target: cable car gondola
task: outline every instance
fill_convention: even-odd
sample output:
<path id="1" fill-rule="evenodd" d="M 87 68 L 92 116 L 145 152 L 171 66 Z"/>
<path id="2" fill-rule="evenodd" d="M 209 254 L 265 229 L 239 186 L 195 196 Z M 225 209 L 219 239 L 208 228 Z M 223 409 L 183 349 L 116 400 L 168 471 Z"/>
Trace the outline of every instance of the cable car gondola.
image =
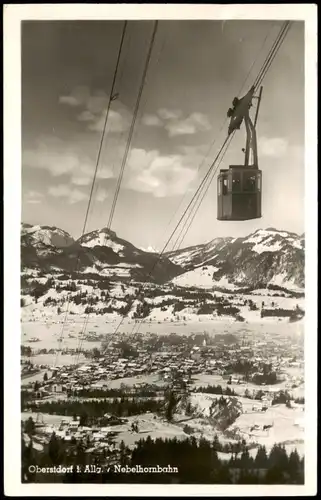
<path id="1" fill-rule="evenodd" d="M 245 155 L 244 165 L 230 165 L 228 169 L 221 169 L 218 176 L 217 195 L 218 204 L 217 209 L 217 219 L 224 221 L 242 221 L 261 218 L 262 173 L 258 167 L 258 160 L 256 130 L 256 126 L 258 114 L 262 93 L 262 86 L 260 90 L 258 97 L 254 96 L 255 90 L 254 85 L 247 94 L 241 99 L 235 98 L 233 101 L 233 108 L 228 109 L 227 116 L 231 118 L 228 133 L 230 135 L 241 127 L 243 121 L 246 129 L 246 145 L 243 151 Z M 255 118 L 253 124 L 250 114 L 250 110 L 254 97 L 258 100 L 256 109 Z M 250 156 L 252 156 L 252 160 L 250 164 Z"/>

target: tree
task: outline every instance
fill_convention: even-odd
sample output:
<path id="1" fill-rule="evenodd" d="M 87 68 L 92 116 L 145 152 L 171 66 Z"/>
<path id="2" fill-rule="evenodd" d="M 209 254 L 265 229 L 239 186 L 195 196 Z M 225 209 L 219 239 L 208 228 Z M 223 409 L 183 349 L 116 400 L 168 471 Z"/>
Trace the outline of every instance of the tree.
<path id="1" fill-rule="evenodd" d="M 251 395 L 249 390 L 247 389 L 246 388 L 244 395 L 245 398 L 247 398 L 251 399 Z"/>
<path id="2" fill-rule="evenodd" d="M 250 457 L 249 450 L 245 449 L 247 450 L 243 450 L 240 460 L 240 467 L 244 469 L 250 469 L 252 464 L 253 464 L 253 459 Z"/>
<path id="3" fill-rule="evenodd" d="M 255 398 L 255 400 L 261 400 L 264 395 L 263 391 L 261 390 L 260 390 L 256 393 Z"/>
<path id="4" fill-rule="evenodd" d="M 191 402 L 189 400 L 186 406 L 185 413 L 188 416 L 192 415 L 193 411 Z"/>
<path id="5" fill-rule="evenodd" d="M 93 358 L 99 358 L 100 356 L 100 351 L 99 349 L 95 347 L 94 349 L 93 347 L 92 354 Z"/>
<path id="6" fill-rule="evenodd" d="M 30 357 L 32 354 L 32 350 L 30 346 L 27 346 L 21 345 L 21 356 L 25 356 Z"/>
<path id="7" fill-rule="evenodd" d="M 122 440 L 120 444 L 120 463 L 121 465 L 125 465 L 126 461 L 126 447 L 124 441 Z"/>
<path id="8" fill-rule="evenodd" d="M 21 438 L 21 478 L 22 482 L 30 482 L 34 479 L 35 475 L 35 472 L 31 473 L 29 469 L 29 465 L 34 465 L 35 461 L 34 459 L 33 444 L 32 439 L 30 439 L 30 441 L 28 445 L 27 446 L 22 436 Z"/>
<path id="9" fill-rule="evenodd" d="M 46 382 L 48 380 L 48 376 L 47 372 L 45 372 L 43 377 L 43 381 Z"/>
<path id="10" fill-rule="evenodd" d="M 265 446 L 260 446 L 257 452 L 255 459 L 255 467 L 261 469 L 267 468 L 268 463 L 268 459 L 267 452 Z"/>
<path id="11" fill-rule="evenodd" d="M 296 449 L 295 450 L 291 452 L 288 463 L 288 470 L 290 477 L 292 480 L 296 480 L 299 476 L 301 472 L 301 468 L 300 459 L 299 455 Z"/>
<path id="12" fill-rule="evenodd" d="M 269 464 L 271 468 L 275 467 L 276 468 L 283 471 L 287 470 L 288 466 L 288 457 L 284 446 L 282 446 L 275 444 L 272 448 L 269 455 Z"/>
<path id="13" fill-rule="evenodd" d="M 61 452 L 61 448 L 60 443 L 55 433 L 56 432 L 53 432 L 50 439 L 48 447 L 48 454 L 51 461 L 54 465 L 58 465 L 60 461 Z"/>
<path id="14" fill-rule="evenodd" d="M 175 396 L 175 395 L 171 390 L 167 397 L 167 402 L 165 414 L 166 418 L 169 422 L 172 420 L 176 405 L 177 405 L 178 401 Z"/>
<path id="15" fill-rule="evenodd" d="M 85 412 L 83 412 L 82 415 L 80 415 L 79 425 L 82 426 L 86 426 L 88 421 L 88 414 Z"/>
<path id="16" fill-rule="evenodd" d="M 35 422 L 34 422 L 32 417 L 28 417 L 30 418 L 25 422 L 24 427 L 24 432 L 30 436 L 34 433 L 35 429 Z"/>
<path id="17" fill-rule="evenodd" d="M 217 435 L 217 433 L 214 438 L 212 446 L 213 450 L 217 452 L 217 451 L 221 451 L 221 445 L 219 441 L 219 439 Z"/>

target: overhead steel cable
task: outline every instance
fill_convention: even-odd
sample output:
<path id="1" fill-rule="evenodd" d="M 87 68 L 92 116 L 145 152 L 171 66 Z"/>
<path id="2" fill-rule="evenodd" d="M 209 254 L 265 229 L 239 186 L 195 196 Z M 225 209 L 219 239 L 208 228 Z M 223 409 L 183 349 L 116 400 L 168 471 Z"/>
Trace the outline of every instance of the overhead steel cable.
<path id="1" fill-rule="evenodd" d="M 194 209 L 198 201 L 198 204 L 194 213 L 190 219 L 190 221 L 188 224 L 187 229 L 186 227 L 187 223 L 185 226 L 185 231 L 180 233 L 180 241 L 179 241 L 177 249 L 180 249 L 187 234 L 193 222 L 204 199 L 215 176 L 217 171 L 221 164 L 230 145 L 234 136 L 235 132 L 235 131 L 229 136 L 229 140 L 219 162 L 218 163 L 216 169 L 213 171 L 210 179 L 207 186 L 206 186 L 202 196 L 200 192 L 200 195 L 196 201 L 196 202 L 194 206 Z"/>
<path id="2" fill-rule="evenodd" d="M 163 254 L 169 243 L 182 221 L 189 209 L 192 205 L 194 203 L 194 199 L 197 201 L 199 198 L 203 189 L 206 185 L 206 183 L 212 171 L 220 156 L 224 152 L 222 157 L 218 164 L 219 165 L 221 162 L 228 147 L 231 142 L 232 138 L 231 136 L 227 136 L 215 158 L 208 170 L 195 194 L 186 210 L 168 240 L 162 251 Z M 135 333 L 136 335 L 139 331 L 140 325 L 144 322 L 144 318 L 142 318 L 141 321 L 138 321 L 138 327 Z M 137 324 L 133 328 L 131 334 L 133 334 L 136 328 Z M 154 266 L 154 268 L 156 267 L 158 260 Z M 208 186 L 211 184 L 209 182 Z M 197 212 L 196 210 L 195 216 Z"/>
<path id="3" fill-rule="evenodd" d="M 127 160 L 130 147 L 139 109 L 141 98 L 145 84 L 147 72 L 148 70 L 155 39 L 158 27 L 158 21 L 155 21 L 154 27 L 153 31 L 146 60 L 141 83 L 139 90 L 138 96 L 135 107 L 132 121 L 127 142 L 125 152 L 123 158 L 113 201 L 109 218 L 107 226 L 107 229 L 110 230 L 112 223 L 114 215 L 119 193 Z"/>
<path id="4" fill-rule="evenodd" d="M 290 27 L 290 23 L 286 22 L 282 26 L 279 33 L 270 50 L 264 62 L 259 71 L 258 75 L 255 80 L 254 85 L 256 88 L 261 84 L 277 53 L 283 42 Z M 193 218 L 190 223 L 186 220 L 184 225 L 178 237 L 175 242 L 173 249 L 177 249 L 181 246 L 190 227 L 195 217 L 196 213 L 189 216 Z M 210 185 L 213 179 L 218 168 L 217 167 L 211 178 Z M 205 196 L 205 195 L 202 198 L 201 202 L 198 206 L 197 211 Z M 187 230 L 184 233 L 185 227 L 189 224 Z M 196 199 L 194 206 L 192 210 L 194 209 L 197 203 Z M 181 238 L 183 232 L 184 234 L 183 238 Z M 251 69 L 253 68 L 255 61 L 254 62 Z M 208 190 L 207 188 L 205 193 L 206 194 Z M 243 91 L 241 89 L 240 93 Z M 265 43 L 267 36 L 264 42 Z M 222 162 L 223 156 L 221 160 Z"/>
<path id="5" fill-rule="evenodd" d="M 283 24 L 275 41 L 271 48 L 269 53 L 260 70 L 254 82 L 253 86 L 256 88 L 260 86 L 262 79 L 272 63 L 275 56 L 287 33 L 290 27 L 290 22 L 286 21 L 288 22 L 283 23 Z"/>
<path id="6" fill-rule="evenodd" d="M 216 156 L 209 170 L 204 177 L 197 190 L 194 196 L 187 207 L 184 212 L 168 239 L 161 251 L 158 255 L 151 269 L 148 274 L 143 286 L 146 285 L 148 278 L 150 278 L 158 263 L 161 259 L 171 240 L 192 204 L 195 197 L 202 188 L 207 179 L 210 174 L 210 172 L 219 157 L 227 142 L 229 138 L 227 136 L 224 142 Z M 123 316 L 116 329 L 113 334 L 117 333 L 125 318 L 124 316 Z M 133 332 L 135 328 L 134 325 Z"/>
<path id="7" fill-rule="evenodd" d="M 283 42 L 288 31 L 287 23 L 285 23 L 284 29 L 281 29 L 280 33 L 277 38 L 277 43 L 273 43 L 273 52 L 272 49 L 267 57 L 265 62 L 262 66 L 263 70 L 262 72 L 262 68 L 259 73 L 260 77 L 255 79 L 255 82 L 259 82 L 261 84 L 267 73 Z M 217 160 L 228 141 L 228 145 L 223 155 L 223 157 L 232 140 L 234 133 L 225 139 L 224 143 L 214 161 L 210 167 L 200 186 L 201 190 L 203 189 L 204 185 L 212 171 Z M 202 197 L 201 202 L 202 202 L 211 183 L 214 176 L 219 165 L 218 165 L 215 170 L 205 192 Z M 192 219 L 194 219 L 199 208 L 201 203 L 200 202 Z M 138 333 L 140 324 L 143 324 L 144 318 L 140 322 L 138 328 L 135 333 Z M 195 195 L 191 201 L 193 201 L 194 197 L 199 197 L 198 190 Z M 187 230 L 187 232 L 191 224 L 190 223 Z M 132 332 L 132 334 L 135 329 L 135 325 Z M 181 223 L 179 221 L 178 225 Z M 265 63 L 268 61 L 268 64 Z M 184 236 L 185 238 L 186 232 Z"/>
<path id="8" fill-rule="evenodd" d="M 216 157 L 214 161 L 211 165 L 207 173 L 204 177 L 200 185 L 192 199 L 183 214 L 179 221 L 172 232 L 164 247 L 160 253 L 157 259 L 148 275 L 150 277 L 158 262 L 161 258 L 165 251 L 169 243 L 185 216 L 191 206 L 194 202 L 194 200 L 199 194 L 202 189 L 210 175 L 218 158 L 226 145 L 230 137 L 227 136 Z M 279 43 L 280 37 L 283 33 L 284 26 L 281 30 L 276 42 L 274 42 L 273 46 L 260 71 L 258 75 L 262 80 L 261 76 L 264 75 L 265 77 L 267 70 L 265 69 L 271 67 L 266 65 L 271 59 L 273 60 L 275 56 L 274 53 L 278 51 L 277 47 Z M 124 316 L 123 316 L 116 329 L 113 334 L 117 333 L 120 327 L 124 320 Z M 257 76 L 255 82 L 259 81 Z M 144 322 L 142 320 L 140 323 Z"/>
<path id="9" fill-rule="evenodd" d="M 107 239 L 107 235 L 111 228 L 112 223 L 118 198 L 123 176 L 127 161 L 128 155 L 130 148 L 140 105 L 141 99 L 146 81 L 146 78 L 150 62 L 153 49 L 158 27 L 158 21 L 155 21 L 153 30 L 145 63 L 140 86 L 133 114 L 133 116 L 124 154 L 116 187 L 115 194 L 113 200 L 110 214 L 107 226 L 107 231 L 104 237 L 104 245 Z M 83 342 L 83 338 L 82 338 L 79 345 L 77 361 L 78 362 Z M 85 318 L 86 326 L 88 323 L 88 317 Z M 89 316 L 90 312 L 86 315 Z M 85 334 L 86 327 L 84 331 Z"/>
<path id="10" fill-rule="evenodd" d="M 281 38 L 280 38 L 278 46 L 276 50 L 271 56 L 271 58 L 265 67 L 263 72 L 258 81 L 256 85 L 256 88 L 260 86 L 265 76 L 273 62 L 285 39 L 291 27 L 291 23 L 288 23 L 288 24 Z"/>
<path id="11" fill-rule="evenodd" d="M 250 76 L 257 61 L 264 48 L 268 38 L 273 28 L 273 25 L 267 33 L 258 52 L 257 52 L 256 56 L 253 61 L 239 91 L 237 95 L 239 97 L 241 94 L 249 77 Z M 180 239 L 186 225 L 188 221 L 185 221 L 184 226 L 178 236 L 172 248 L 172 251 L 176 249 L 177 245 L 181 246 L 182 242 L 178 243 Z M 201 163 L 198 168 L 197 173 L 202 168 L 209 153 L 216 141 L 216 137 L 210 147 L 206 155 Z M 227 124 L 228 118 L 225 119 L 219 131 L 219 135 Z M 170 224 L 171 223 L 176 214 L 176 212 L 171 220 Z M 182 200 L 179 207 L 181 206 L 183 200 Z M 185 198 L 186 192 L 183 198 Z M 221 163 L 223 156 L 220 162 Z"/>
<path id="12" fill-rule="evenodd" d="M 117 83 L 118 88 L 120 88 L 124 73 L 125 65 L 126 58 L 128 54 L 131 37 L 131 34 L 129 33 L 128 41 L 124 50 L 124 42 L 126 30 L 128 22 L 126 22 L 124 28 L 121 48 L 118 55 L 118 65 L 116 75 L 117 78 L 120 65 L 121 54 L 125 50 L 124 56 L 120 71 L 119 77 Z M 85 332 L 88 325 L 89 319 L 89 314 L 91 313 L 86 313 L 77 348 L 75 354 L 74 363 L 78 363 L 81 352 L 81 349 L 83 344 Z M 112 91 L 113 97 L 112 102 L 118 95 L 117 93 L 115 97 L 114 90 Z M 104 244 L 105 246 L 107 236 L 105 233 L 104 240 Z M 106 125 L 108 120 L 108 116 L 106 114 Z M 113 87 L 115 87 L 116 82 L 116 77 L 115 79 Z M 123 136 L 124 132 L 120 135 Z"/>
<path id="13" fill-rule="evenodd" d="M 213 167 L 216 160 L 219 156 L 226 143 L 228 138 L 227 137 L 224 143 L 216 158 L 212 164 L 209 170 L 203 179 L 192 199 L 188 205 L 179 221 L 175 227 L 163 249 L 158 255 L 158 257 L 152 269 L 148 274 L 147 279 L 150 277 L 158 262 L 161 258 L 174 234 L 192 205 L 202 189 L 207 179 L 211 172 Z M 247 75 L 243 83 L 239 95 L 244 87 L 246 82 L 249 77 L 258 58 L 264 47 L 271 30 L 267 34 L 259 51 L 254 61 L 251 66 Z M 206 158 L 207 157 L 215 142 L 214 140 L 202 162 L 198 169 L 199 170 L 204 163 Z M 115 335 L 121 326 L 125 318 L 124 315 L 121 319 L 114 332 Z M 169 224 L 170 225 L 178 210 L 177 209 Z M 226 118 L 220 131 L 220 133 L 227 121 Z M 142 285 L 142 289 L 146 285 L 147 281 Z M 181 205 L 183 200 L 182 200 L 180 204 Z"/>
<path id="14" fill-rule="evenodd" d="M 257 61 L 262 51 L 273 28 L 273 25 L 267 33 L 258 52 L 257 52 L 256 56 L 253 61 L 239 91 L 237 95 L 239 97 L 241 94 L 249 77 L 250 76 Z M 197 174 L 203 166 L 211 150 L 216 142 L 217 136 L 210 146 L 207 152 L 202 161 L 198 167 Z M 169 222 L 168 226 L 171 224 L 180 208 L 186 196 L 187 191 L 186 191 L 177 209 Z M 218 136 L 219 136 L 226 125 L 228 120 L 226 117 L 219 131 Z M 180 238 L 180 234 L 172 247 L 172 251 L 174 250 Z"/>
<path id="15" fill-rule="evenodd" d="M 100 143 L 99 146 L 94 173 L 87 208 L 85 215 L 83 227 L 81 237 L 85 234 L 87 223 L 93 195 L 101 153 L 109 114 L 112 101 L 113 101 L 114 97 L 115 86 L 116 80 L 123 43 L 127 26 L 127 21 L 125 21 L 122 33 L 117 57 L 109 99 L 107 107 L 105 120 Z M 70 305 L 71 291 L 67 299 L 67 305 L 64 318 L 62 327 L 58 342 L 62 342 L 64 331 L 68 316 Z M 79 269 L 80 260 L 81 252 L 81 247 L 78 252 L 75 272 L 77 273 Z M 57 350 L 55 359 L 54 366 L 56 366 L 59 351 Z"/>

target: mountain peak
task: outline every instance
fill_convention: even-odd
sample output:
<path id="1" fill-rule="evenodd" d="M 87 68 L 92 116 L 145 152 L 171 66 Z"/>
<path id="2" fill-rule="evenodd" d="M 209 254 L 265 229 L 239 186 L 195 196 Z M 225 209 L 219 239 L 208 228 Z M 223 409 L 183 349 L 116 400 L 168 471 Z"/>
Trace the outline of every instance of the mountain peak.
<path id="1" fill-rule="evenodd" d="M 98 229 L 85 234 L 81 236 L 78 240 L 79 244 L 84 247 L 107 247 L 105 246 L 111 247 L 114 252 L 118 253 L 124 249 L 124 244 L 120 243 L 120 241 L 115 232 L 111 230 L 106 227 L 101 228 L 103 229 Z"/>
<path id="2" fill-rule="evenodd" d="M 59 228 L 52 226 L 32 225 L 27 223 L 21 222 L 21 236 L 30 238 L 33 245 L 43 245 L 61 248 L 69 246 L 73 244 L 74 240 L 69 233 Z"/>
<path id="3" fill-rule="evenodd" d="M 106 227 L 104 227 L 99 230 L 97 230 L 98 232 L 103 233 L 110 236 L 114 238 L 118 237 L 117 236 L 116 232 Z"/>

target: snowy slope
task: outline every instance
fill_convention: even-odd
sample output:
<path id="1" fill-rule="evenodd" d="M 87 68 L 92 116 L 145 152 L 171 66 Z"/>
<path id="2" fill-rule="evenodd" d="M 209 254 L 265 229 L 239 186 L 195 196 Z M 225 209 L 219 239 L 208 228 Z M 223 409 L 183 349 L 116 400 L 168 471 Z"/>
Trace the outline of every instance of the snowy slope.
<path id="1" fill-rule="evenodd" d="M 102 228 L 101 230 L 97 230 L 90 233 L 86 234 L 80 238 L 79 237 L 78 243 L 85 247 L 105 246 L 111 248 L 115 253 L 119 253 L 124 250 L 124 245 L 116 242 L 117 238 L 116 233 L 106 228 Z"/>
<path id="2" fill-rule="evenodd" d="M 189 247 L 181 250 L 174 251 L 166 253 L 167 257 L 175 263 L 181 266 L 185 269 L 195 268 L 196 267 L 206 263 L 211 260 L 223 250 L 227 248 L 235 239 L 229 237 L 225 238 L 216 238 L 208 243 L 200 245 L 194 246 Z"/>
<path id="3" fill-rule="evenodd" d="M 264 230 L 258 230 L 247 237 L 234 239 L 230 238 L 216 239 L 207 244 L 191 247 L 166 254 L 173 262 L 178 264 L 185 269 L 185 273 L 177 278 L 174 278 L 174 283 L 184 286 L 197 286 L 208 287 L 221 285 L 224 281 L 228 284 L 240 287 L 264 287 L 268 284 L 294 289 L 304 289 L 304 236 L 299 236 L 293 233 L 269 228 Z M 212 272 L 212 277 L 208 275 Z"/>
<path id="4" fill-rule="evenodd" d="M 44 245 L 51 246 L 58 248 L 63 248 L 72 245 L 74 241 L 70 234 L 63 230 L 56 227 L 44 226 L 35 225 L 35 227 L 29 224 L 23 223 L 21 225 L 21 241 L 23 245 L 31 244 L 40 246 Z"/>
<path id="5" fill-rule="evenodd" d="M 76 241 L 63 230 L 44 226 L 34 226 L 23 224 L 21 230 L 22 273 L 28 269 L 29 274 L 35 269 L 46 274 L 69 272 L 74 279 L 76 274 L 83 273 L 88 280 L 93 275 L 108 278 L 130 279 L 139 281 L 164 282 L 176 276 L 182 272 L 181 268 L 172 262 L 165 256 L 159 258 L 158 254 L 140 250 L 129 242 L 118 237 L 115 232 L 104 228 L 85 234 Z"/>
<path id="6" fill-rule="evenodd" d="M 219 268 L 212 266 L 202 266 L 194 269 L 195 270 L 188 271 L 177 277 L 172 280 L 173 284 L 184 287 L 188 287 L 192 286 L 206 289 L 207 288 L 213 288 L 213 275 Z"/>
<path id="7" fill-rule="evenodd" d="M 240 290 L 244 292 L 258 289 L 265 290 L 268 284 L 294 291 L 302 291 L 304 287 L 304 235 L 299 236 L 293 233 L 271 229 L 261 229 L 243 238 L 217 238 L 208 243 L 165 254 L 160 259 L 157 253 L 143 251 L 124 239 L 119 238 L 115 232 L 104 228 L 93 231 L 84 235 L 76 241 L 67 233 L 60 228 L 22 224 L 21 233 L 22 279 L 37 278 L 39 283 L 45 282 L 47 278 L 63 275 L 63 279 L 82 280 L 84 285 L 92 280 L 105 282 L 111 281 L 146 283 L 156 283 L 161 287 L 154 297 L 163 291 L 166 283 L 171 287 L 210 289 L 233 292 Z"/>

